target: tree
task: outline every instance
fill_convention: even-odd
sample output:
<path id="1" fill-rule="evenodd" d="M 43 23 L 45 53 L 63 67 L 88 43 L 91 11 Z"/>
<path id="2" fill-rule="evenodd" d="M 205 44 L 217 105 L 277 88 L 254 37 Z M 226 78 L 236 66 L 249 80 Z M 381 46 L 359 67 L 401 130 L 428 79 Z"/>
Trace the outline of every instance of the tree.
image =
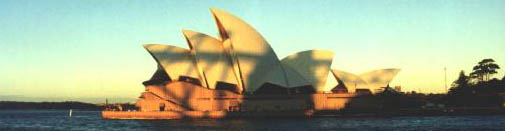
<path id="1" fill-rule="evenodd" d="M 470 77 L 466 75 L 464 71 L 462 70 L 459 74 L 459 75 L 458 79 L 454 81 L 451 85 L 451 90 L 450 88 L 449 94 L 458 95 L 466 94 L 464 93 L 467 92 L 468 88 L 466 87 L 470 87 L 469 81 L 470 79 Z"/>
<path id="2" fill-rule="evenodd" d="M 462 69 L 462 71 L 460 71 L 458 79 L 456 81 L 455 80 L 451 86 L 451 88 L 460 88 L 469 87 L 469 76 L 465 75 L 465 73 Z"/>
<path id="3" fill-rule="evenodd" d="M 470 77 L 466 75 L 464 71 L 462 71 L 464 70 L 460 71 L 458 79 L 454 81 L 451 85 L 451 88 L 448 94 L 447 101 L 450 105 L 455 105 L 460 106 L 468 104 L 467 101 L 474 95 L 472 92 L 473 88 L 469 88 L 471 87 L 469 80 L 470 80 Z"/>
<path id="4" fill-rule="evenodd" d="M 494 62 L 496 62 L 492 59 L 484 59 L 478 63 L 479 64 L 473 67 L 473 72 L 469 75 L 473 78 L 479 79 L 477 80 L 480 82 L 489 81 L 492 75 L 497 73 L 496 69 L 497 70 L 501 68 Z"/>

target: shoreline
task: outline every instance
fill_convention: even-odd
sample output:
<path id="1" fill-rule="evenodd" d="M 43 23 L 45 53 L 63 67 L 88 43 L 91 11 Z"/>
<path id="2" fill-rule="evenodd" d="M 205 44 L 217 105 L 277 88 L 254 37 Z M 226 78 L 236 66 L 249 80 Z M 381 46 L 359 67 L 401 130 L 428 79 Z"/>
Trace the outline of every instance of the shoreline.
<path id="1" fill-rule="evenodd" d="M 505 115 L 505 107 L 494 106 L 496 107 L 456 107 L 434 108 L 430 108 L 426 109 L 418 108 L 386 109 L 381 109 L 373 111 L 370 111 L 366 109 L 350 109 L 322 111 L 316 111 L 309 117 L 341 117 L 345 118 L 354 117 L 387 117 L 410 116 L 460 116 L 483 115 Z M 71 109 L 74 111 L 90 111 L 103 112 L 106 106 L 101 104 L 93 104 L 89 103 L 72 101 L 68 102 L 30 102 L 8 101 L 0 101 L 0 111 L 67 111 Z M 268 114 L 270 113 L 254 112 L 233 112 L 219 111 L 228 114 L 232 117 L 243 117 L 245 113 L 246 118 L 258 117 L 262 117 L 261 113 L 262 114 Z M 287 115 L 281 115 L 278 117 L 305 117 L 304 111 L 281 111 L 278 113 L 288 112 Z M 45 106 L 40 106 L 49 103 L 54 105 L 58 105 L 57 107 Z M 24 106 L 12 106 L 20 103 Z M 258 116 L 254 116 L 255 114 L 259 114 Z M 137 110 L 132 112 L 138 112 Z M 192 112 L 198 112 L 197 110 Z M 294 113 L 288 113 L 290 112 L 296 112 Z"/>
<path id="2" fill-rule="evenodd" d="M 357 112 L 333 111 L 276 111 L 254 112 L 237 112 L 215 111 L 170 111 L 150 112 L 128 111 L 102 111 L 102 118 L 107 119 L 218 119 L 241 118 L 312 118 L 323 117 L 346 118 L 374 117 L 378 118 L 385 117 L 419 117 L 442 116 L 467 116 L 490 115 L 505 115 L 505 108 L 500 107 L 476 108 L 470 108 L 467 107 L 463 108 L 456 108 L 434 109 L 404 109 L 396 112 L 392 111 L 364 112 Z"/>
<path id="3" fill-rule="evenodd" d="M 71 110 L 69 109 L 76 110 L 92 110 L 99 111 L 105 109 L 105 106 L 100 104 L 95 104 L 82 102 L 74 101 L 54 102 L 30 102 L 10 101 L 0 101 L 0 110 Z"/>

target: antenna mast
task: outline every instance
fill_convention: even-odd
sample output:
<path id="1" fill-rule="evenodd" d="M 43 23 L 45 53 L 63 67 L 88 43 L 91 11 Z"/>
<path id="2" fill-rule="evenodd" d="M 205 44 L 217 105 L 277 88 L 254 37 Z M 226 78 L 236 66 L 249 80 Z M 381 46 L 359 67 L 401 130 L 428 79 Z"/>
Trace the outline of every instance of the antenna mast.
<path id="1" fill-rule="evenodd" d="M 448 95 L 447 84 L 447 69 L 448 68 L 444 67 L 444 81 L 445 91 Z"/>

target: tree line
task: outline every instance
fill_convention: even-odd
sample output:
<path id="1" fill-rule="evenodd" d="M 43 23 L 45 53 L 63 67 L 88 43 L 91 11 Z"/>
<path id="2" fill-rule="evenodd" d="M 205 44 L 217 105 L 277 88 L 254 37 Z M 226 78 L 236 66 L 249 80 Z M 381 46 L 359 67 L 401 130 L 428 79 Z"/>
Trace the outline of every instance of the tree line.
<path id="1" fill-rule="evenodd" d="M 459 73 L 459 77 L 451 84 L 451 88 L 447 95 L 447 104 L 458 106 L 499 106 L 504 103 L 503 97 L 505 94 L 505 75 L 501 80 L 497 78 L 493 78 L 497 71 L 501 67 L 492 59 L 482 59 L 478 64 L 474 66 L 472 72 L 467 75 L 463 70 Z"/>

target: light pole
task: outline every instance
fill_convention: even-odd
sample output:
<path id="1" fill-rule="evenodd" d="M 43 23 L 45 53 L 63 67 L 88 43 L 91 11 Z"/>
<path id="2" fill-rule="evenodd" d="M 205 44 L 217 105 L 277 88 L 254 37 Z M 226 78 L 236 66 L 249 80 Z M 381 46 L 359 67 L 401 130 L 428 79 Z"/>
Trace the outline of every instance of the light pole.
<path id="1" fill-rule="evenodd" d="M 448 68 L 444 67 L 444 83 L 446 94 L 448 94 L 447 85 L 447 69 Z"/>

